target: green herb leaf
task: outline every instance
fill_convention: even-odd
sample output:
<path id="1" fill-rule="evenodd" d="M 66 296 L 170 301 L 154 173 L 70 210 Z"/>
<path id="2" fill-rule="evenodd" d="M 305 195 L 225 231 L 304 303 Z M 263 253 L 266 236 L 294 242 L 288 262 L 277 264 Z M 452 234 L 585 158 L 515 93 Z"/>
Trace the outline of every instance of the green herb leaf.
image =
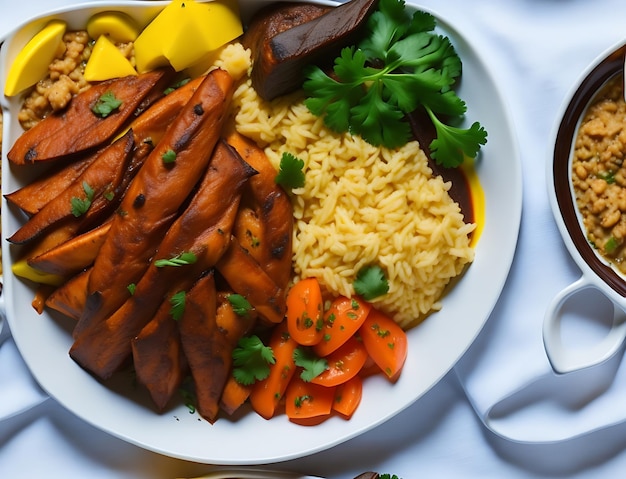
<path id="1" fill-rule="evenodd" d="M 431 156 L 438 163 L 446 167 L 456 167 L 461 165 L 465 156 L 473 158 L 477 155 L 481 145 L 485 144 L 487 140 L 487 133 L 483 127 L 477 122 L 473 123 L 469 129 L 464 129 L 447 125 L 441 122 L 428 108 L 427 110 L 436 128 L 437 136 L 430 144 Z"/>
<path id="2" fill-rule="evenodd" d="M 176 152 L 171 149 L 168 149 L 167 151 L 163 153 L 161 157 L 163 162 L 163 163 L 168 164 L 174 163 L 176 160 L 176 156 L 177 158 Z"/>
<path id="3" fill-rule="evenodd" d="M 376 265 L 372 265 L 370 266 L 366 266 L 360 269 L 354 282 L 353 285 L 355 292 L 368 302 L 387 293 L 389 289 L 388 281 L 382 268 Z"/>
<path id="4" fill-rule="evenodd" d="M 309 382 L 313 379 L 321 374 L 328 369 L 328 363 L 326 359 L 318 357 L 313 351 L 312 348 L 304 347 L 299 346 L 294 352 L 293 356 L 295 364 L 303 369 L 300 376 L 303 381 Z"/>
<path id="5" fill-rule="evenodd" d="M 193 264 L 198 260 L 195 254 L 191 252 L 183 252 L 169 259 L 159 259 L 154 261 L 154 265 L 158 268 L 169 266 L 173 266 L 176 267 L 186 265 Z"/>
<path id="6" fill-rule="evenodd" d="M 131 295 L 135 295 L 134 294 L 136 290 L 136 284 L 134 283 L 130 283 L 127 287 L 127 289 Z"/>
<path id="7" fill-rule="evenodd" d="M 164 95 L 168 95 L 169 94 L 188 83 L 191 79 L 192 78 L 185 78 L 181 80 L 180 80 L 164 90 Z"/>
<path id="8" fill-rule="evenodd" d="M 253 309 L 252 306 L 247 299 L 243 296 L 239 294 L 229 294 L 227 298 L 231 305 L 235 313 L 240 316 L 247 316 L 249 312 Z"/>
<path id="9" fill-rule="evenodd" d="M 71 211 L 74 217 L 79 217 L 86 213 L 92 203 L 94 196 L 94 190 L 90 187 L 88 183 L 84 182 L 82 184 L 86 197 L 82 198 L 72 197 L 70 201 L 71 201 Z"/>
<path id="10" fill-rule="evenodd" d="M 105 118 L 115 111 L 121 106 L 123 102 L 115 97 L 114 93 L 112 91 L 108 91 L 101 95 L 92 108 L 92 112 L 101 118 Z"/>
<path id="11" fill-rule="evenodd" d="M 604 243 L 604 250 L 607 254 L 611 254 L 615 252 L 619 245 L 619 241 L 613 236 L 610 236 L 608 240 Z"/>
<path id="12" fill-rule="evenodd" d="M 420 107 L 427 109 L 436 128 L 437 138 L 430 145 L 436 162 L 445 166 L 459 166 L 466 156 L 475 157 L 486 142 L 487 134 L 483 127 L 476 123 L 466 130 L 444 124 L 435 114 L 448 116 L 453 122 L 465 114 L 466 106 L 452 88 L 461 74 L 462 64 L 449 38 L 435 33 L 436 19 L 427 12 L 416 12 L 411 16 L 403 0 L 380 0 L 377 10 L 368 18 L 365 36 L 357 46 L 343 48 L 335 61 L 332 74 L 328 74 L 315 65 L 305 71 L 306 78 L 303 87 L 307 96 L 305 104 L 312 113 L 323 118 L 326 125 L 335 132 L 358 134 L 371 145 L 395 148 L 403 145 L 413 137 L 406 117 Z"/>
<path id="13" fill-rule="evenodd" d="M 170 314 L 173 318 L 173 319 L 177 321 L 181 319 L 184 313 L 186 296 L 186 291 L 180 291 L 171 296 L 170 301 L 171 308 L 170 309 Z"/>
<path id="14" fill-rule="evenodd" d="M 275 179 L 276 183 L 288 188 L 293 189 L 303 187 L 305 183 L 305 176 L 303 171 L 304 161 L 289 153 L 284 152 L 281 158 L 279 169 L 279 171 Z"/>
<path id="15" fill-rule="evenodd" d="M 257 381 L 261 381 L 269 376 L 270 370 L 270 365 L 275 363 L 275 358 L 272 350 L 269 346 L 265 346 L 258 336 L 254 335 L 248 337 L 244 337 L 240 339 L 237 346 L 232 352 L 233 362 L 233 376 L 241 385 L 250 385 Z"/>

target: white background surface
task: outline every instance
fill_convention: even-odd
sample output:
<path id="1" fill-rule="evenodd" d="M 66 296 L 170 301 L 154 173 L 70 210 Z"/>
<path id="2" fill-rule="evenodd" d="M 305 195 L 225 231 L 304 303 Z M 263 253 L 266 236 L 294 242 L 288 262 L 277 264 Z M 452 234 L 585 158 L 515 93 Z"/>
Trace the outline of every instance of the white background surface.
<path id="1" fill-rule="evenodd" d="M 483 55 L 506 96 L 517 130 L 524 172 L 524 207 L 518 251 L 505 291 L 481 336 L 456 368 L 418 402 L 387 423 L 352 441 L 311 457 L 278 465 L 282 468 L 339 479 L 348 479 L 365 470 L 393 473 L 404 479 L 421 477 L 498 478 L 555 477 L 618 478 L 626 468 L 626 379 L 623 374 L 622 353 L 598 368 L 561 377 L 551 374 L 541 342 L 542 316 L 553 295 L 580 275 L 560 241 L 548 203 L 544 174 L 552 129 L 563 101 L 579 75 L 596 56 L 626 37 L 626 3 L 621 0 L 424 0 L 420 3 L 448 18 Z M 5 330 L 0 348 L 0 477 L 169 478 L 202 474 L 208 467 L 162 457 L 114 439 L 75 419 L 36 388 Z M 68 4 L 70 0 L 0 1 L 0 36 L 44 7 Z M 573 325 L 573 338 L 590 342 L 600 337 L 602 329 L 580 318 Z"/>

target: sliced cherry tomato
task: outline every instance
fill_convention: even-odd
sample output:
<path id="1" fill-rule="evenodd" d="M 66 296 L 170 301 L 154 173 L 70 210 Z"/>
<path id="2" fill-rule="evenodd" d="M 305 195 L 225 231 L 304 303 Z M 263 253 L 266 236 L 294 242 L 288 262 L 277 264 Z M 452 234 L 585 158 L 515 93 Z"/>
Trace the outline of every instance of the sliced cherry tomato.
<path id="1" fill-rule="evenodd" d="M 312 346 L 318 343 L 322 339 L 323 313 L 323 302 L 320 285 L 316 278 L 306 278 L 296 283 L 290 290 L 287 296 L 286 302 L 287 306 L 287 321 L 290 334 L 295 341 L 304 346 Z"/>
<path id="2" fill-rule="evenodd" d="M 269 345 L 273 351 L 275 359 L 275 363 L 270 366 L 270 373 L 267 378 L 254 384 L 250 396 L 250 402 L 254 410 L 260 415 L 266 419 L 273 417 L 290 381 L 296 370 L 293 354 L 298 345 L 290 336 L 288 330 L 286 322 L 284 321 L 279 325 L 277 325 L 272 333 Z"/>
<path id="3" fill-rule="evenodd" d="M 318 356 L 323 357 L 328 355 L 336 350 L 355 334 L 363 323 L 371 308 L 371 304 L 357 297 L 349 298 L 341 296 L 334 299 L 328 310 L 324 315 L 324 323 L 322 339 L 314 346 L 314 350 Z"/>
<path id="4" fill-rule="evenodd" d="M 337 386 L 335 392 L 335 398 L 333 404 L 333 409 L 347 419 L 351 418 L 360 403 L 362 396 L 362 388 L 363 381 L 360 375 L 356 375 L 351 379 Z"/>
<path id="5" fill-rule="evenodd" d="M 408 340 L 405 331 L 392 319 L 374 308 L 373 307 L 359 330 L 360 335 L 367 351 L 389 380 L 395 381 L 399 375 L 406 359 L 408 348 Z"/>
<path id="6" fill-rule="evenodd" d="M 336 386 L 347 381 L 357 375 L 367 360 L 368 354 L 366 349 L 362 342 L 353 336 L 338 349 L 325 358 L 328 363 L 328 368 L 323 372 L 311 380 L 312 383 L 328 387 Z"/>
<path id="7" fill-rule="evenodd" d="M 327 387 L 303 381 L 297 373 L 291 380 L 287 388 L 285 395 L 285 410 L 286 414 L 289 418 L 298 422 L 304 420 L 329 416 L 331 413 L 335 395 L 335 388 L 331 387 Z"/>

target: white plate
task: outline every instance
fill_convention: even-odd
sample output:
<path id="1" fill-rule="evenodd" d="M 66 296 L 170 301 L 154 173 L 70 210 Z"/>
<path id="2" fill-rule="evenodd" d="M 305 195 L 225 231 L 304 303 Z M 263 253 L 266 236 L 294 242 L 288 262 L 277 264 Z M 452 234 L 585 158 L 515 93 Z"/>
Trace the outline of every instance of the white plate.
<path id="1" fill-rule="evenodd" d="M 498 88 L 485 64 L 474 49 L 452 25 L 439 17 L 441 30 L 453 40 L 465 66 L 459 95 L 468 102 L 468 122 L 479 120 L 488 131 L 489 137 L 477 167 L 486 198 L 486 223 L 476 251 L 476 259 L 463 278 L 445 299 L 442 311 L 429 317 L 423 324 L 409 332 L 410 344 L 406 366 L 398 382 L 392 386 L 382 377 L 367 378 L 361 406 L 350 421 L 335 418 L 315 427 L 303 427 L 292 424 L 283 416 L 267 421 L 254 413 L 245 414 L 235 420 L 220 418 L 213 426 L 191 413 L 183 406 L 160 415 L 155 413 L 143 396 L 130 387 L 130 377 L 120 377 L 112 387 L 105 387 L 75 364 L 67 354 L 72 342 L 70 321 L 45 313 L 40 316 L 30 307 L 34 288 L 10 275 L 11 262 L 16 255 L 7 242 L 3 242 L 5 277 L 6 313 L 16 344 L 37 381 L 51 396 L 79 417 L 108 433 L 145 448 L 170 456 L 206 463 L 229 465 L 247 465 L 276 462 L 308 455 L 331 447 L 372 429 L 407 408 L 438 382 L 455 364 L 474 340 L 487 320 L 503 288 L 516 247 L 521 213 L 521 166 L 511 122 Z M 162 2 L 146 1 L 125 1 L 106 5 L 100 3 L 55 12 L 55 17 L 66 19 L 72 28 L 83 27 L 88 17 L 95 12 L 115 7 L 143 19 L 150 17 Z M 5 98 L 2 103 L 5 112 L 2 191 L 15 191 L 17 184 L 6 158 L 6 151 L 20 132 L 15 113 L 20 105 Z M 44 21 L 44 17 L 32 24 L 27 25 L 7 40 L 2 53 L 0 83 L 6 74 L 6 68 L 24 43 Z M 2 209 L 2 229 L 6 237 L 19 227 L 21 219 L 11 212 L 3 200 Z M 242 11 L 248 13 L 264 3 L 257 0 L 240 0 Z"/>

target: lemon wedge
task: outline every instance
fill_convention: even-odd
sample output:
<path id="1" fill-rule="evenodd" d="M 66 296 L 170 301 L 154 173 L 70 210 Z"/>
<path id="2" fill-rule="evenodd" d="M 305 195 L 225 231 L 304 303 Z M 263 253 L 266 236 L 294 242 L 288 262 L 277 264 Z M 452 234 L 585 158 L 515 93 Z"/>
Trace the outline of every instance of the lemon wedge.
<path id="1" fill-rule="evenodd" d="M 63 36 L 66 30 L 66 23 L 59 20 L 52 20 L 26 44 L 24 48 L 19 52 L 12 65 L 7 76 L 4 91 L 5 96 L 15 96 L 27 88 L 32 86 L 45 77 L 48 72 L 48 67 L 54 58 L 61 44 Z"/>
<path id="2" fill-rule="evenodd" d="M 135 41 L 140 32 L 140 28 L 133 18 L 122 12 L 112 12 L 106 11 L 91 16 L 87 23 L 87 31 L 90 38 L 97 39 L 104 34 L 114 43 L 125 43 Z"/>
<path id="3" fill-rule="evenodd" d="M 85 68 L 84 77 L 88 82 L 96 81 L 100 81 L 132 75 L 137 75 L 137 72 L 130 62 L 111 41 L 107 35 L 100 35 L 93 47 L 90 57 Z"/>
<path id="4" fill-rule="evenodd" d="M 57 286 L 64 282 L 64 278 L 58 275 L 45 273 L 34 268 L 29 265 L 26 259 L 16 261 L 12 266 L 12 271 L 16 276 L 33 281 L 40 284 L 45 284 Z"/>

